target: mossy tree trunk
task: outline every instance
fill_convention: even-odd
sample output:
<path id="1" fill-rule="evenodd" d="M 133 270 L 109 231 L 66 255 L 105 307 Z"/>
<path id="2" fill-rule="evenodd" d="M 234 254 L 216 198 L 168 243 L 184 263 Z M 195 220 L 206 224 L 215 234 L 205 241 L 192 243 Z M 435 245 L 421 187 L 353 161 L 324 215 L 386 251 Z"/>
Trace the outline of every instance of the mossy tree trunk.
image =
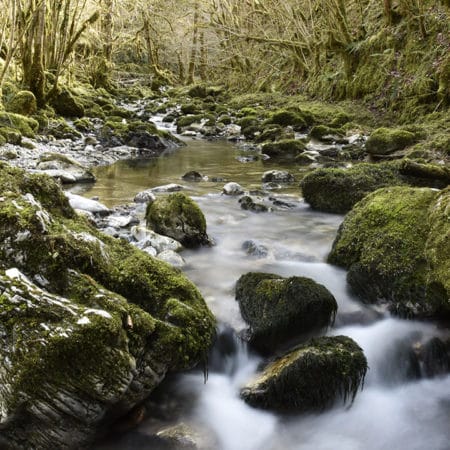
<path id="1" fill-rule="evenodd" d="M 187 81 L 188 84 L 192 84 L 194 81 L 196 65 L 197 65 L 197 55 L 198 51 L 197 47 L 198 43 L 199 27 L 199 6 L 197 0 L 195 3 L 193 21 L 193 33 L 191 49 L 188 68 Z"/>

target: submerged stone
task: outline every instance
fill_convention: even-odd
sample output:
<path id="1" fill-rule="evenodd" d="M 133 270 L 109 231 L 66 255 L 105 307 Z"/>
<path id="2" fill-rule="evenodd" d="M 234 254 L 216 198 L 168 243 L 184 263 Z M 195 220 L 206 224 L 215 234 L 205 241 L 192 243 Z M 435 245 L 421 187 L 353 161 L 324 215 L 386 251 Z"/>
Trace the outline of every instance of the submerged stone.
<path id="1" fill-rule="evenodd" d="M 268 363 L 261 373 L 257 374 L 254 380 L 241 389 L 240 395 L 251 406 L 283 412 L 298 413 L 320 411 L 332 406 L 336 401 L 352 402 L 363 383 L 367 368 L 367 361 L 362 350 L 351 338 L 343 336 L 317 338 L 297 347 Z"/>
<path id="2" fill-rule="evenodd" d="M 241 276 L 236 285 L 236 297 L 243 318 L 250 327 L 246 334 L 252 345 L 263 352 L 272 351 L 280 346 L 309 332 L 325 328 L 333 322 L 337 309 L 337 303 L 332 294 L 322 285 L 309 278 L 301 277 L 284 278 L 274 274 L 250 272 Z"/>

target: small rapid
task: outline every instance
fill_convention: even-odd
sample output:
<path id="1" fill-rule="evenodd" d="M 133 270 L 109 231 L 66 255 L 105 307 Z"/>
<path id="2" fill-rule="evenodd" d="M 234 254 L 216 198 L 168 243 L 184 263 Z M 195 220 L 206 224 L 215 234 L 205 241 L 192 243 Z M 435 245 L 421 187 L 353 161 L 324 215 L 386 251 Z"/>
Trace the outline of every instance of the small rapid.
<path id="1" fill-rule="evenodd" d="M 182 252 L 187 265 L 182 269 L 198 287 L 220 324 L 219 339 L 210 358 L 208 379 L 205 384 L 202 372 L 194 372 L 179 376 L 172 388 L 171 396 L 191 405 L 179 420 L 205 432 L 211 439 L 204 448 L 226 450 L 377 450 L 389 448 L 403 450 L 450 450 L 450 376 L 440 376 L 429 379 L 424 378 L 420 358 L 414 358 L 414 348 L 434 336 L 442 336 L 446 331 L 438 328 L 436 324 L 390 318 L 383 310 L 363 305 L 348 292 L 345 271 L 326 263 L 326 258 L 343 217 L 315 212 L 305 205 L 299 194 L 298 183 L 269 193 L 287 206 L 259 214 L 241 209 L 237 199 L 222 195 L 221 189 L 225 181 L 209 181 L 215 179 L 239 182 L 246 190 L 261 189 L 261 174 L 274 167 L 260 160 L 244 164 L 237 160 L 238 150 L 228 144 L 191 140 L 186 147 L 157 160 L 126 163 L 122 162 L 110 167 L 96 169 L 97 184 L 84 195 L 97 197 L 109 206 L 130 201 L 137 192 L 162 184 L 181 183 L 202 209 L 207 220 L 209 234 L 215 241 L 214 247 Z M 238 336 L 245 326 L 234 298 L 234 286 L 240 275 L 251 271 L 270 272 L 285 276 L 307 276 L 326 286 L 336 298 L 339 308 L 334 326 L 326 332 L 330 335 L 345 335 L 354 339 L 363 349 L 369 365 L 364 387 L 350 408 L 337 403 L 332 409 L 320 414 L 282 416 L 249 407 L 239 397 L 239 390 L 256 372 L 261 361 L 260 357 L 250 352 Z M 198 183 L 180 181 L 183 174 L 190 170 L 199 170 L 210 178 Z M 151 423 L 144 421 L 137 430 L 144 434 L 154 432 Z M 122 443 L 107 448 L 147 448 L 139 445 L 127 446 Z"/>

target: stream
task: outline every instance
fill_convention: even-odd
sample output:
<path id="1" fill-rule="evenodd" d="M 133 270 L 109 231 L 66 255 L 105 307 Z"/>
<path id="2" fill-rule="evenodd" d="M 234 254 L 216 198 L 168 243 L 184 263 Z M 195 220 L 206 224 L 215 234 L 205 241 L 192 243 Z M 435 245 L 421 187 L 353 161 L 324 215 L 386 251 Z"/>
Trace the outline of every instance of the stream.
<path id="1" fill-rule="evenodd" d="M 345 271 L 329 265 L 325 261 L 343 216 L 319 213 L 310 209 L 301 198 L 297 182 L 283 188 L 272 190 L 264 200 L 269 206 L 277 199 L 282 206 L 273 206 L 273 211 L 259 214 L 241 209 L 236 197 L 222 195 L 222 186 L 230 180 L 239 183 L 248 191 L 261 189 L 261 176 L 264 171 L 281 167 L 269 162 L 245 157 L 255 155 L 225 142 L 189 139 L 186 146 L 157 159 L 125 161 L 96 169 L 97 184 L 82 187 L 85 197 L 99 197 L 100 201 L 110 207 L 132 201 L 137 192 L 168 183 L 182 184 L 186 191 L 199 205 L 207 219 L 208 233 L 216 243 L 214 247 L 182 252 L 186 264 L 182 271 L 197 285 L 225 332 L 230 326 L 237 334 L 245 328 L 234 295 L 234 286 L 240 275 L 252 271 L 272 272 L 285 276 L 307 276 L 326 286 L 336 298 L 339 308 L 335 324 L 328 334 L 350 336 L 362 347 L 370 365 L 364 387 L 349 409 L 339 404 L 324 413 L 285 417 L 252 408 L 239 399 L 239 389 L 255 372 L 261 360 L 234 337 L 230 352 L 213 355 L 209 369 L 209 379 L 204 383 L 203 373 L 194 372 L 179 376 L 172 384 L 174 398 L 188 399 L 181 421 L 196 429 L 205 430 L 212 440 L 204 448 L 227 450 L 377 450 L 385 449 L 430 450 L 450 450 L 450 376 L 429 379 L 410 377 L 403 344 L 444 334 L 436 324 L 401 320 L 387 316 L 380 310 L 362 305 L 347 291 Z M 154 422 L 148 420 L 120 440 L 98 448 L 129 449 L 160 448 L 146 443 L 144 437 L 153 433 Z M 180 178 L 189 170 L 197 170 L 209 178 L 200 182 L 186 182 Z M 251 240 L 261 251 L 249 256 L 243 243 Z"/>

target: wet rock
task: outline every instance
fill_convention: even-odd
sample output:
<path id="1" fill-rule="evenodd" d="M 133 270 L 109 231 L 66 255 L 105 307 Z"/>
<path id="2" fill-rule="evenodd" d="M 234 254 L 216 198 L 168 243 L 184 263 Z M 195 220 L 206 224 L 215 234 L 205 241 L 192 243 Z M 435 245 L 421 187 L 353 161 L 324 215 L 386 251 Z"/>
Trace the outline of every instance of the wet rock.
<path id="1" fill-rule="evenodd" d="M 66 184 L 88 182 L 95 182 L 95 177 L 91 171 L 69 157 L 65 155 L 54 153 L 46 153 L 40 156 L 40 160 L 36 167 L 36 169 L 45 173 L 53 178 L 59 179 L 62 183 Z"/>
<path id="2" fill-rule="evenodd" d="M 305 150 L 305 144 L 301 140 L 291 139 L 288 139 L 270 143 L 267 143 L 262 146 L 261 152 L 267 155 L 271 158 L 276 159 L 294 159 Z"/>
<path id="3" fill-rule="evenodd" d="M 203 180 L 204 178 L 202 174 L 196 171 L 189 171 L 182 176 L 182 179 L 186 181 L 193 181 L 198 182 Z"/>
<path id="4" fill-rule="evenodd" d="M 365 302 L 386 304 L 391 312 L 402 316 L 413 317 L 448 317 L 450 313 L 450 244 L 448 237 L 448 210 L 450 203 L 450 188 L 441 191 L 427 188 L 393 187 L 378 190 L 367 196 L 356 205 L 347 215 L 334 242 L 328 261 L 348 269 L 347 279 L 353 291 Z"/>
<path id="5" fill-rule="evenodd" d="M 142 226 L 135 226 L 131 228 L 131 233 L 133 237 L 137 242 L 136 246 L 141 249 L 145 249 L 151 247 L 155 249 L 156 253 L 159 253 L 170 250 L 176 252 L 180 252 L 183 248 L 182 244 L 176 240 L 169 237 L 165 236 L 159 234 L 154 231 Z"/>
<path id="6" fill-rule="evenodd" d="M 253 256 L 257 258 L 265 258 L 267 257 L 269 253 L 269 249 L 267 247 L 252 240 L 247 240 L 242 244 L 242 248 L 249 256 Z"/>
<path id="7" fill-rule="evenodd" d="M 171 237 L 180 242 L 187 247 L 197 247 L 201 245 L 209 245 L 210 242 L 206 232 L 206 221 L 202 212 L 196 203 L 186 195 L 182 193 L 173 193 L 165 197 L 157 198 L 154 202 L 148 205 L 146 213 L 146 219 L 147 225 L 158 233 Z"/>
<path id="8" fill-rule="evenodd" d="M 416 349 L 422 362 L 423 372 L 424 376 L 430 378 L 450 373 L 450 339 L 445 340 L 435 337 L 426 342 L 417 349 Z"/>
<path id="9" fill-rule="evenodd" d="M 308 278 L 302 277 L 296 277 L 284 278 L 274 274 L 262 273 L 248 273 L 241 276 L 236 285 L 236 296 L 243 319 L 250 327 L 247 333 L 247 337 L 252 345 L 263 352 L 272 351 L 291 340 L 312 331 L 327 327 L 333 322 L 337 309 L 336 301 L 330 292 L 323 286 Z"/>
<path id="10" fill-rule="evenodd" d="M 262 182 L 266 183 L 270 182 L 289 183 L 294 181 L 294 179 L 293 175 L 286 171 L 278 170 L 269 170 L 271 171 L 266 171 L 262 176 Z"/>
<path id="11" fill-rule="evenodd" d="M 111 210 L 101 203 L 97 201 L 86 198 L 69 192 L 64 192 L 69 201 L 70 206 L 75 209 L 87 211 L 94 214 L 103 215 L 107 215 L 111 213 Z"/>
<path id="12" fill-rule="evenodd" d="M 349 143 L 344 139 L 343 141 L 344 132 L 340 129 L 329 127 L 325 125 L 316 125 L 311 129 L 310 133 L 310 137 L 318 140 L 325 143 Z"/>
<path id="13" fill-rule="evenodd" d="M 255 203 L 253 199 L 249 196 L 244 196 L 239 199 L 239 203 L 240 203 L 242 209 L 247 210 L 249 210 L 255 212 L 266 212 L 270 209 L 267 206 L 261 203 Z"/>
<path id="14" fill-rule="evenodd" d="M 50 177 L 33 175 L 0 164 L 0 189 L 3 194 L 0 204 L 0 239 L 3 244 L 0 253 L 0 317 L 0 354 L 0 404 L 3 438 L 10 448 L 87 448 L 99 428 L 130 410 L 145 399 L 169 371 L 175 371 L 193 367 L 208 350 L 213 338 L 215 323 L 198 291 L 180 272 L 161 262 L 150 257 L 124 241 L 111 238 L 101 233 L 75 214 L 58 185 Z"/>
<path id="15" fill-rule="evenodd" d="M 351 338 L 344 336 L 323 337 L 312 340 L 271 361 L 256 378 L 241 389 L 240 395 L 251 406 L 283 412 L 293 412 L 298 413 L 319 411 L 332 406 L 336 401 L 352 402 L 363 382 L 367 369 L 367 361 L 361 349 Z"/>
<path id="16" fill-rule="evenodd" d="M 237 183 L 233 182 L 228 182 L 223 188 L 223 193 L 226 195 L 239 195 L 243 194 L 244 191 L 242 187 Z"/>
<path id="17" fill-rule="evenodd" d="M 170 448 L 182 450 L 198 450 L 196 433 L 190 427 L 183 423 L 165 428 L 157 433 L 157 436 L 167 443 L 170 447 Z"/>
<path id="18" fill-rule="evenodd" d="M 147 203 L 145 204 L 152 203 L 157 198 L 153 192 L 154 191 L 150 189 L 148 190 L 142 191 L 137 194 L 134 198 L 134 202 L 137 203 Z"/>
<path id="19" fill-rule="evenodd" d="M 178 192 L 184 189 L 185 189 L 185 187 L 181 185 L 173 183 L 169 184 L 155 187 L 150 189 L 151 192 Z"/>
<path id="20" fill-rule="evenodd" d="M 186 263 L 183 257 L 179 254 L 172 250 L 165 250 L 160 253 L 157 254 L 157 258 L 171 265 L 171 266 L 180 268 L 186 265 Z"/>

